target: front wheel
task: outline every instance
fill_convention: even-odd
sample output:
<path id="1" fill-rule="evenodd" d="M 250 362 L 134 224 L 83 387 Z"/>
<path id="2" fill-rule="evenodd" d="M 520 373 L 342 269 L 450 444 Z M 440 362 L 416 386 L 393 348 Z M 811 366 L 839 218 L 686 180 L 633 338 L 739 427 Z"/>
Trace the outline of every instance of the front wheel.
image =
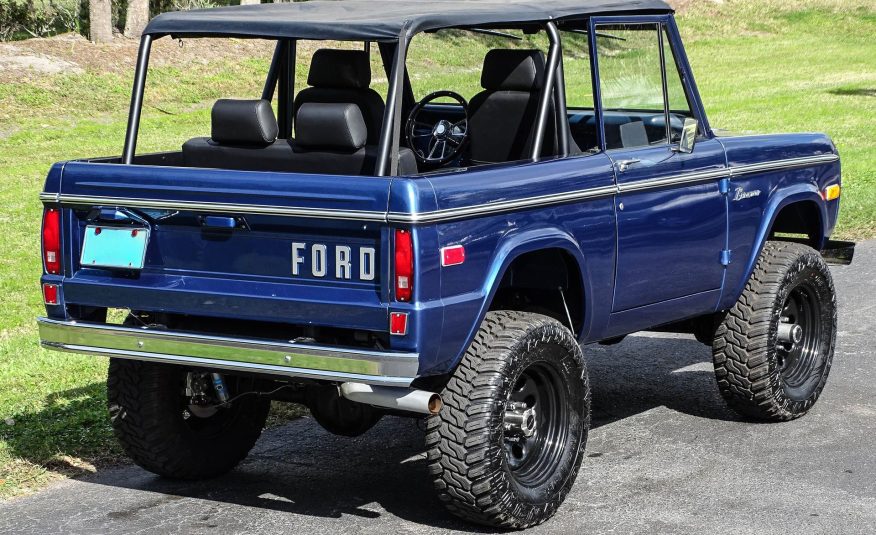
<path id="1" fill-rule="evenodd" d="M 784 421 L 802 416 L 814 405 L 823 389 L 831 367 L 836 335 L 837 307 L 833 283 L 828 267 L 818 252 L 802 244 L 789 242 L 767 242 L 753 273 L 737 303 L 727 313 L 716 331 L 713 343 L 713 357 L 718 385 L 722 395 L 733 409 L 745 416 L 771 421 Z"/>
<path id="2" fill-rule="evenodd" d="M 206 374 L 194 372 L 178 366 L 111 358 L 107 387 L 108 405 L 115 435 L 130 458 L 142 468 L 162 476 L 184 479 L 199 479 L 213 477 L 229 471 L 244 459 L 262 432 L 270 407 L 270 401 L 253 395 L 235 396 L 239 393 L 253 390 L 252 379 L 225 376 L 230 401 L 221 405 L 210 397 Z"/>
<path id="3" fill-rule="evenodd" d="M 524 528 L 544 522 L 555 513 L 573 484 L 582 460 L 589 427 L 590 393 L 586 368 L 580 348 L 571 332 L 557 321 L 535 313 L 496 311 L 487 314 L 476 337 L 442 393 L 444 404 L 441 413 L 429 418 L 427 434 L 428 462 L 439 497 L 451 512 L 464 519 L 493 527 Z"/>

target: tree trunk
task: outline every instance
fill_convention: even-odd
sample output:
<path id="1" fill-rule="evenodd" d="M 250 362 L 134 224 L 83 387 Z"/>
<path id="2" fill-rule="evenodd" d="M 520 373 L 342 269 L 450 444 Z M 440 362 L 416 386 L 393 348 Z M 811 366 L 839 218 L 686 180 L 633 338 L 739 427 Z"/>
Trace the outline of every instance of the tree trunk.
<path id="1" fill-rule="evenodd" d="M 259 4 L 260 2 L 260 0 L 240 0 L 240 5 L 246 5 Z"/>
<path id="2" fill-rule="evenodd" d="M 139 38 L 149 20 L 149 0 L 129 0 L 128 2 L 125 27 L 124 32 L 125 36 L 131 38 Z"/>
<path id="3" fill-rule="evenodd" d="M 89 0 L 89 16 L 90 40 L 97 43 L 107 42 L 111 41 L 113 37 L 112 30 L 112 23 L 111 0 Z"/>

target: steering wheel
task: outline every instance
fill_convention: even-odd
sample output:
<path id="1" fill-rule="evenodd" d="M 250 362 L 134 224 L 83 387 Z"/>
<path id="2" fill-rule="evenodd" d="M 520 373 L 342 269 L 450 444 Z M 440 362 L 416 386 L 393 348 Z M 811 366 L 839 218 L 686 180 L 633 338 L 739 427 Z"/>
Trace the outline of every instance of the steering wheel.
<path id="1" fill-rule="evenodd" d="M 452 91 L 443 90 L 431 93 L 418 102 L 411 111 L 405 128 L 406 142 L 419 163 L 434 166 L 439 166 L 454 160 L 462 150 L 468 138 L 468 103 L 461 95 Z M 445 119 L 440 119 L 434 124 L 421 121 L 419 117 L 425 106 L 441 97 L 449 97 L 456 101 L 461 106 L 464 113 L 464 118 L 455 122 Z"/>

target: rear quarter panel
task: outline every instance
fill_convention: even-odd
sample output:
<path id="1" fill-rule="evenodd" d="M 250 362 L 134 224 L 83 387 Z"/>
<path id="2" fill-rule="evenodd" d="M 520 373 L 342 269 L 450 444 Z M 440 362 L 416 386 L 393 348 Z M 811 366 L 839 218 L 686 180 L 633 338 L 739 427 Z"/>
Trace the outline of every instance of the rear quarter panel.
<path id="1" fill-rule="evenodd" d="M 419 290 L 416 295 L 420 302 L 412 306 L 421 307 L 417 315 L 424 323 L 415 327 L 420 334 L 411 342 L 420 348 L 422 373 L 443 373 L 453 368 L 475 335 L 508 266 L 522 253 L 548 248 L 560 248 L 577 261 L 583 292 L 584 323 L 578 337 L 585 340 L 592 332 L 604 330 L 610 310 L 614 275 L 615 221 L 613 197 L 609 196 L 542 206 L 526 205 L 499 213 L 481 213 L 417 227 Z M 389 213 L 407 202 L 417 202 L 421 209 L 444 211 L 470 207 L 490 208 L 492 204 L 613 186 L 612 168 L 605 154 L 582 157 L 485 167 L 467 172 L 450 173 L 407 181 L 407 185 L 393 184 Z M 443 246 L 464 245 L 465 261 L 462 265 L 441 267 L 438 253 Z M 441 316 L 428 310 L 440 306 Z M 434 196 L 429 200 L 427 190 Z"/>

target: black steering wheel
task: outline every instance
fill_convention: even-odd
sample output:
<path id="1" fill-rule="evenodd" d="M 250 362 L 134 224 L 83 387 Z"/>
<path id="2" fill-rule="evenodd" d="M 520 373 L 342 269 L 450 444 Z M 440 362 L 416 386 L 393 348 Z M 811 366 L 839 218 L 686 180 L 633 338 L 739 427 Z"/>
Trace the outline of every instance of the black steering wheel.
<path id="1" fill-rule="evenodd" d="M 468 138 L 468 124 L 469 114 L 467 101 L 460 95 L 452 91 L 443 90 L 431 93 L 416 104 L 410 113 L 405 129 L 407 146 L 411 149 L 419 163 L 434 166 L 440 166 L 453 160 L 460 154 Z M 419 120 L 420 113 L 426 105 L 441 97 L 448 97 L 454 99 L 461 106 L 464 113 L 464 118 L 455 122 L 445 119 L 441 119 L 434 123 L 427 123 Z"/>

